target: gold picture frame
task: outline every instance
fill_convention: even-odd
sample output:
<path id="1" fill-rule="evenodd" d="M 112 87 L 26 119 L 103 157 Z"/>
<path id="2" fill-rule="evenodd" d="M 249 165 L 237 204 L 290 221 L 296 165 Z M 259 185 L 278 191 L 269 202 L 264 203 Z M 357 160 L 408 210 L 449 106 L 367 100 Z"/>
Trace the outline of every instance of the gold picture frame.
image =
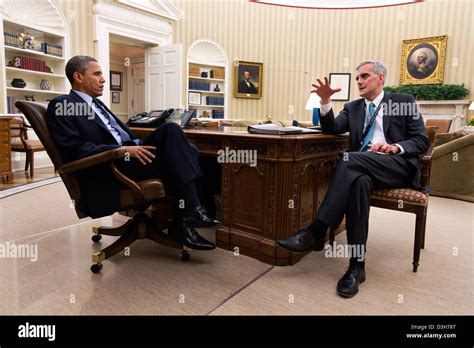
<path id="1" fill-rule="evenodd" d="M 444 75 L 444 69 L 446 53 L 447 35 L 440 36 L 407 40 L 403 40 L 401 60 L 400 85 L 421 84 L 438 84 L 443 83 Z"/>
<path id="2" fill-rule="evenodd" d="M 262 94 L 263 68 L 263 63 L 250 62 L 244 61 L 240 61 L 234 63 L 234 97 L 239 98 L 254 99 L 261 98 Z"/>

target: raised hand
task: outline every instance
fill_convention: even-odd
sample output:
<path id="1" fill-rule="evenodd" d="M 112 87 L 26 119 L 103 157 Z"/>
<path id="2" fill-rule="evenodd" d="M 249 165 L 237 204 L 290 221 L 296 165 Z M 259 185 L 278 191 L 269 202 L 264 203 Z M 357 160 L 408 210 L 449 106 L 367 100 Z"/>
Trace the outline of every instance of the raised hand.
<path id="1" fill-rule="evenodd" d="M 338 92 L 342 90 L 339 88 L 332 89 L 330 85 L 327 77 L 324 77 L 324 83 L 318 78 L 316 80 L 318 84 L 319 85 L 313 84 L 312 85 L 315 89 L 310 92 L 312 93 L 316 93 L 321 99 L 321 104 L 327 104 L 330 102 L 330 98 L 333 94 Z"/>

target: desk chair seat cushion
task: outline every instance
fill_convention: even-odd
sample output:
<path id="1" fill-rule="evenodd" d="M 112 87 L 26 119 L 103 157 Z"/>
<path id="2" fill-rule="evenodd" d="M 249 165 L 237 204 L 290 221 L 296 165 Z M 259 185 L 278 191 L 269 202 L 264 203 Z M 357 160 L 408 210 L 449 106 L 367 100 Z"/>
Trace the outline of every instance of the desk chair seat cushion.
<path id="1" fill-rule="evenodd" d="M 425 193 L 418 191 L 414 189 L 402 188 L 392 189 L 373 190 L 371 197 L 373 199 L 380 200 L 390 202 L 397 202 L 400 200 L 407 204 L 422 206 L 426 206 L 428 202 L 428 197 Z"/>
<path id="2" fill-rule="evenodd" d="M 28 139 L 26 140 L 25 141 L 26 145 L 26 149 L 31 150 L 35 150 L 44 151 L 44 148 L 40 140 Z M 22 141 L 18 138 L 15 138 L 11 140 L 11 147 L 12 151 L 20 151 L 25 150 L 25 147 Z"/>
<path id="3" fill-rule="evenodd" d="M 149 179 L 138 182 L 137 183 L 144 195 L 145 201 L 151 201 L 156 200 L 165 196 L 165 188 L 163 182 L 159 179 L 153 178 L 155 179 Z M 120 189 L 120 202 L 121 208 L 126 208 L 135 205 L 136 203 L 133 198 L 131 190 L 127 188 Z"/>

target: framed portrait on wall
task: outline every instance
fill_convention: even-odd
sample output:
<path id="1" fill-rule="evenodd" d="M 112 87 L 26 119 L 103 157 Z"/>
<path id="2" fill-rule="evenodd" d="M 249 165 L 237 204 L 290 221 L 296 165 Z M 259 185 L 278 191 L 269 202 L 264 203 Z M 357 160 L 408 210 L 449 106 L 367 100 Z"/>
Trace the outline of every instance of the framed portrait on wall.
<path id="1" fill-rule="evenodd" d="M 234 97 L 239 98 L 245 98 L 249 99 L 254 98 L 261 98 L 262 94 L 263 67 L 263 63 L 248 62 L 244 61 L 239 61 L 234 64 Z"/>
<path id="2" fill-rule="evenodd" d="M 447 36 L 441 36 L 407 40 L 403 40 L 400 77 L 400 85 L 421 84 L 436 84 L 443 83 L 445 59 L 446 53 Z"/>
<path id="3" fill-rule="evenodd" d="M 350 98 L 350 91 L 351 73 L 329 73 L 329 83 L 332 88 L 341 88 L 341 91 L 336 93 L 331 96 L 331 100 L 338 101 L 348 101 Z"/>
<path id="4" fill-rule="evenodd" d="M 114 71 L 110 71 L 110 90 L 117 91 L 122 91 L 122 86 L 123 82 L 122 77 L 122 72 Z"/>
<path id="5" fill-rule="evenodd" d="M 113 92 L 111 93 L 112 99 L 112 103 L 117 104 L 121 103 L 120 102 L 120 93 L 118 92 Z"/>

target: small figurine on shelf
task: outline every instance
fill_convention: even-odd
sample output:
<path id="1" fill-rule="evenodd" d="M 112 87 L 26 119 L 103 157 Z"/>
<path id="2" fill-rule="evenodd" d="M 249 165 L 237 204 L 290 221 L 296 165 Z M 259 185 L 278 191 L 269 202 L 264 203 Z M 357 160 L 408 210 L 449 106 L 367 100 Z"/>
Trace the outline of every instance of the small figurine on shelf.
<path id="1" fill-rule="evenodd" d="M 8 67 L 21 68 L 21 58 L 17 56 L 15 56 L 12 60 L 8 62 Z"/>
<path id="2" fill-rule="evenodd" d="M 206 78 L 208 77 L 208 72 L 202 72 L 201 75 L 201 77 Z"/>
<path id="3" fill-rule="evenodd" d="M 214 89 L 215 92 L 220 92 L 220 89 L 217 83 L 216 86 Z"/>
<path id="4" fill-rule="evenodd" d="M 23 79 L 19 78 L 15 78 L 11 81 L 11 85 L 16 88 L 24 88 L 26 86 L 26 82 Z"/>
<path id="5" fill-rule="evenodd" d="M 20 33 L 19 36 L 20 46 L 25 49 L 34 49 L 34 37 L 26 33 Z"/>
<path id="6" fill-rule="evenodd" d="M 52 85 L 51 84 L 47 79 L 41 79 L 40 85 L 40 89 L 43 90 L 50 90 L 52 89 Z"/>

